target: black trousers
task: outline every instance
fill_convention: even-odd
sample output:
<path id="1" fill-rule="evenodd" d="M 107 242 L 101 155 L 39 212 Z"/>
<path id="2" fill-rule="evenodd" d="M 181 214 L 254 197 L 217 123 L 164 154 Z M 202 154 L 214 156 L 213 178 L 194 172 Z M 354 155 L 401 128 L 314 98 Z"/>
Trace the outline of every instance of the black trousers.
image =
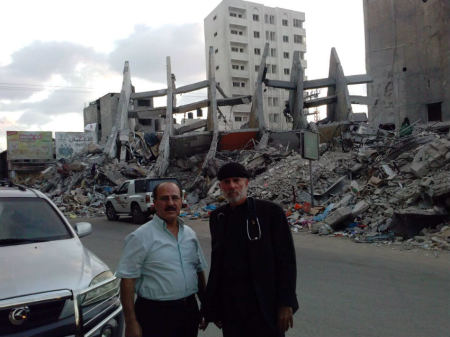
<path id="1" fill-rule="evenodd" d="M 138 297 L 135 303 L 135 310 L 137 318 L 143 332 L 143 337 L 196 337 L 198 333 L 198 325 L 200 321 L 200 314 L 195 294 L 183 299 L 172 301 L 156 301 Z"/>
<path id="2" fill-rule="evenodd" d="M 235 305 L 231 307 L 225 304 L 223 310 L 223 337 L 281 337 L 285 337 L 284 333 L 280 333 L 277 327 L 275 316 L 273 321 L 269 323 L 263 316 L 263 315 L 256 303 L 241 303 L 241 305 Z"/>

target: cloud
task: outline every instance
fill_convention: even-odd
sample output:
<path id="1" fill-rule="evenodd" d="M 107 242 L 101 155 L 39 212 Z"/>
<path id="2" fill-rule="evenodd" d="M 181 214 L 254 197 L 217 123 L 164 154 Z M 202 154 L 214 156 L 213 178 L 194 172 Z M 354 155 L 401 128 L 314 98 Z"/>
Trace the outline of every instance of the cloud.
<path id="1" fill-rule="evenodd" d="M 0 99 L 5 99 L 16 100 L 29 98 L 32 94 L 45 88 L 47 83 L 54 75 L 58 75 L 69 85 L 84 85 L 84 82 L 80 80 L 77 70 L 80 64 L 86 64 L 100 67 L 106 63 L 106 56 L 95 52 L 92 48 L 88 48 L 83 46 L 68 42 L 60 42 L 50 41 L 48 42 L 36 41 L 29 45 L 13 53 L 11 63 L 0 68 Z"/>
<path id="2" fill-rule="evenodd" d="M 198 24 L 187 24 L 183 25 L 167 25 L 156 29 L 144 25 L 136 26 L 134 32 L 126 38 L 116 42 L 115 49 L 109 54 L 97 53 L 94 49 L 70 42 L 46 41 L 36 41 L 13 53 L 9 65 L 0 66 L 0 112 L 9 119 L 1 118 L 0 123 L 0 130 L 13 129 L 24 130 L 54 123 L 69 117 L 69 113 L 78 113 L 81 117 L 85 102 L 92 101 L 111 91 L 112 83 L 115 91 L 120 91 L 124 61 L 130 61 L 131 78 L 133 83 L 142 81 L 166 87 L 166 55 L 171 57 L 172 72 L 177 76 L 177 86 L 202 80 L 205 76 L 203 33 L 202 26 Z M 186 94 L 186 97 L 180 97 L 180 102 L 199 100 Z M 157 88 L 137 87 L 138 91 L 152 90 Z"/>
<path id="3" fill-rule="evenodd" d="M 110 63 L 112 68 L 117 71 L 122 71 L 125 59 L 130 62 L 130 68 L 132 79 L 135 76 L 143 78 L 153 82 L 166 83 L 166 56 L 170 56 L 172 72 L 180 83 L 191 83 L 205 79 L 205 57 L 202 26 L 199 24 L 185 24 L 183 25 L 167 25 L 156 28 L 140 25 L 136 26 L 134 31 L 128 38 L 117 41 L 115 50 L 109 56 Z"/>

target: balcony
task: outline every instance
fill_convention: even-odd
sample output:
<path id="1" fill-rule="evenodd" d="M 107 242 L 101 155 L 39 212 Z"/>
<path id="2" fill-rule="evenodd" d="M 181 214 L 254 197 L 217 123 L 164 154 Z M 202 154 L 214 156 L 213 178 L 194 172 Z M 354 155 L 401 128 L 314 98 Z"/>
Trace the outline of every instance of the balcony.
<path id="1" fill-rule="evenodd" d="M 248 43 L 248 39 L 247 35 L 238 35 L 229 33 L 228 35 L 229 37 L 230 42 L 235 43 L 247 44 Z"/>
<path id="2" fill-rule="evenodd" d="M 303 28 L 299 28 L 295 27 L 293 28 L 295 33 L 295 34 L 302 35 L 302 36 L 306 36 L 306 30 Z"/>
<path id="3" fill-rule="evenodd" d="M 231 72 L 231 76 L 234 77 L 240 78 L 244 78 L 248 79 L 249 77 L 249 71 L 247 70 L 240 70 L 232 69 Z"/>
<path id="4" fill-rule="evenodd" d="M 249 59 L 248 53 L 232 52 L 231 51 L 230 56 L 231 60 L 242 61 L 248 62 L 248 57 Z"/>
<path id="5" fill-rule="evenodd" d="M 245 17 L 241 18 L 237 17 L 233 17 L 229 16 L 228 19 L 229 24 L 239 25 L 242 26 L 246 26 L 247 21 Z"/>
<path id="6" fill-rule="evenodd" d="M 232 85 L 231 90 L 231 94 L 234 95 L 238 95 L 242 96 L 247 95 L 252 95 L 252 93 L 250 93 L 250 88 L 248 86 L 244 87 L 233 87 Z"/>

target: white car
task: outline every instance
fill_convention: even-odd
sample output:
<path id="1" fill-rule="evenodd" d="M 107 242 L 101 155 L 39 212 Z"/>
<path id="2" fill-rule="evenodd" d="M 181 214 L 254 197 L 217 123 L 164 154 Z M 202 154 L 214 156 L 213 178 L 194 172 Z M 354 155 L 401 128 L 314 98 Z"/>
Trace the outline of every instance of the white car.
<path id="1" fill-rule="evenodd" d="M 71 336 L 116 337 L 123 336 L 123 316 L 119 296 L 119 281 L 102 261 L 81 244 L 79 237 L 92 233 L 91 223 L 81 222 L 72 227 L 64 216 L 44 194 L 35 190 L 3 182 L 0 186 L 0 336 L 17 337 L 50 336 L 67 337 Z"/>
<path id="2" fill-rule="evenodd" d="M 105 211 L 107 218 L 112 221 L 118 220 L 120 215 L 131 215 L 135 224 L 142 224 L 150 216 L 155 213 L 153 198 L 153 189 L 158 185 L 164 182 L 172 182 L 181 187 L 179 181 L 175 178 L 146 178 L 142 179 L 127 180 L 107 198 L 105 206 Z M 186 207 L 185 193 L 182 189 L 182 195 L 183 207 Z"/>

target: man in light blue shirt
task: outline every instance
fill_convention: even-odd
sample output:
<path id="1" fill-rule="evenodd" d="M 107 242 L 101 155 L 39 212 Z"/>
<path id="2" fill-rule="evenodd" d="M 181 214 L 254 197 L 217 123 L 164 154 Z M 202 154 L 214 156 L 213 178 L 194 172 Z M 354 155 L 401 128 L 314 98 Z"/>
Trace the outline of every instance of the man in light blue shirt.
<path id="1" fill-rule="evenodd" d="M 153 195 L 156 212 L 154 218 L 126 237 L 124 250 L 116 272 L 117 277 L 121 278 L 121 298 L 125 319 L 126 328 L 125 337 L 177 337 L 197 337 L 198 328 L 206 329 L 206 325 L 199 311 L 195 294 L 202 300 L 205 284 L 205 276 L 206 262 L 195 232 L 178 217 L 182 204 L 180 187 L 168 181 L 157 186 L 153 191 Z M 134 303 L 135 292 L 138 297 Z"/>

